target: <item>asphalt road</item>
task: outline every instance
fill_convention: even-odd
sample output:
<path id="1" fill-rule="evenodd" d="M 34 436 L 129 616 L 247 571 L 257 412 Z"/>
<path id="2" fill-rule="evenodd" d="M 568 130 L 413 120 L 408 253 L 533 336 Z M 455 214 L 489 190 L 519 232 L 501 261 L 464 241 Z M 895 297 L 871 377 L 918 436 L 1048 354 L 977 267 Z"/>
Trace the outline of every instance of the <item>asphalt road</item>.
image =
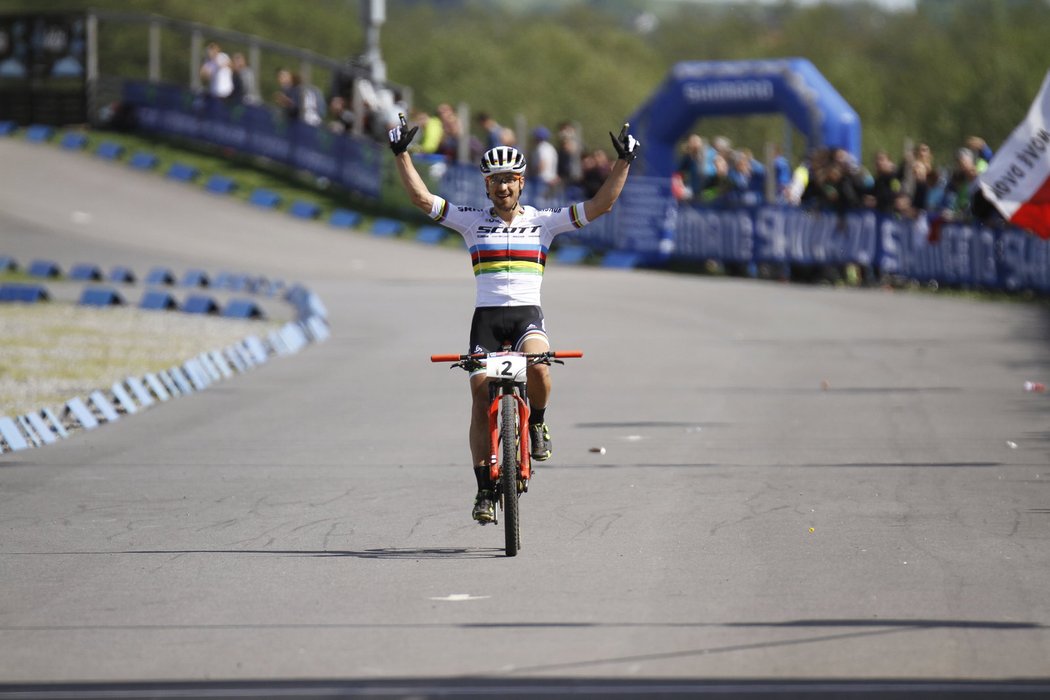
<path id="1" fill-rule="evenodd" d="M 167 692 L 169 697 L 348 694 L 423 697 L 527 695 L 617 696 L 704 693 L 712 697 L 864 695 L 874 689 L 896 697 L 953 692 L 1050 693 L 1050 395 L 1023 392 L 1024 380 L 1050 378 L 1047 315 L 1033 306 L 874 290 L 841 290 L 741 280 L 549 265 L 543 300 L 555 348 L 585 350 L 585 358 L 555 369 L 555 398 L 548 414 L 555 450 L 523 499 L 523 551 L 514 559 L 502 556 L 502 531 L 470 521 L 473 482 L 466 445 L 466 377 L 428 361 L 429 354 L 463 349 L 474 294 L 469 261 L 462 252 L 372 237 L 257 209 L 87 155 L 0 139 L 0 253 L 75 262 L 235 269 L 303 282 L 319 293 L 331 313 L 332 339 L 218 386 L 47 448 L 0 456 L 0 683 L 0 698 Z"/>

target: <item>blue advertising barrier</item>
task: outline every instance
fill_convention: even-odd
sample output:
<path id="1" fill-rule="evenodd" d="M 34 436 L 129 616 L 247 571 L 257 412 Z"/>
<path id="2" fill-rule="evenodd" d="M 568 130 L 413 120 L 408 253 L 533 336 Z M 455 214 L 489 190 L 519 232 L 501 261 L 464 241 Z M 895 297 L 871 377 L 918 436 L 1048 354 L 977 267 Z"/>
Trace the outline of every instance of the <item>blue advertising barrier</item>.
<path id="1" fill-rule="evenodd" d="M 988 289 L 1050 291 L 1050 243 L 1014 227 L 993 228 L 974 224 L 946 224 L 941 227 L 938 240 L 930 241 L 930 227 L 926 219 L 901 219 L 865 211 L 849 212 L 845 217 L 784 207 L 762 207 L 720 210 L 682 206 L 679 211 L 672 258 L 743 263 L 779 263 L 787 265 L 834 265 L 857 264 L 877 274 L 964 287 Z"/>
<path id="2" fill-rule="evenodd" d="M 372 199 L 380 197 L 381 165 L 385 149 L 370 139 L 338 134 L 299 122 L 289 122 L 281 113 L 262 106 L 232 104 L 208 98 L 178 86 L 137 81 L 125 81 L 122 96 L 125 105 L 132 108 L 137 128 L 145 132 L 200 141 L 248 155 L 260 156 L 297 169 L 305 170 Z"/>
<path id="3" fill-rule="evenodd" d="M 932 241 L 927 221 L 899 219 L 860 209 L 841 216 L 782 206 L 715 208 L 680 204 L 672 197 L 670 178 L 631 175 L 617 204 L 610 213 L 578 231 L 558 238 L 560 247 L 606 254 L 618 251 L 634 264 L 659 265 L 678 260 L 734 262 L 753 271 L 758 264 L 775 264 L 788 271 L 792 266 L 828 266 L 859 265 L 870 273 L 968 287 L 1022 291 L 1050 292 L 1050 243 L 1015 228 L 945 223 Z M 382 144 L 285 120 L 280 114 L 263 107 L 226 104 L 176 86 L 128 80 L 124 87 L 124 102 L 133 107 L 140 130 L 207 142 L 243 153 L 262 156 L 328 180 L 365 197 L 378 198 L 383 194 L 383 162 L 389 155 Z M 426 156 L 416 156 L 418 168 L 436 192 L 451 202 L 466 206 L 486 206 L 484 180 L 474 165 L 431 163 Z M 586 198 L 570 188 L 560 199 L 540 199 L 541 188 L 527 185 L 521 200 L 539 208 L 562 207 Z M 360 216 L 347 210 L 348 220 L 333 225 L 357 225 Z"/>

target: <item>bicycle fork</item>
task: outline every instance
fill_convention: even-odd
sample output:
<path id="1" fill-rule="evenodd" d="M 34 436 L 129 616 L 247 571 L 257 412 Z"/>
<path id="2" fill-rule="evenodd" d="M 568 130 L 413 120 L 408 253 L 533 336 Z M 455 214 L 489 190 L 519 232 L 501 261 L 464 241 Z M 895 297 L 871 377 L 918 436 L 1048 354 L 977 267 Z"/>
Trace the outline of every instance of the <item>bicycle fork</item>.
<path id="1" fill-rule="evenodd" d="M 488 417 L 490 440 L 490 480 L 497 485 L 500 481 L 500 429 L 499 414 L 501 401 L 504 396 L 513 396 L 518 412 L 518 434 L 517 465 L 508 465 L 508 468 L 517 468 L 519 493 L 527 491 L 528 482 L 531 477 L 531 449 L 528 423 L 530 412 L 527 400 L 523 398 L 526 386 L 522 383 L 512 387 L 498 386 L 493 387 Z"/>

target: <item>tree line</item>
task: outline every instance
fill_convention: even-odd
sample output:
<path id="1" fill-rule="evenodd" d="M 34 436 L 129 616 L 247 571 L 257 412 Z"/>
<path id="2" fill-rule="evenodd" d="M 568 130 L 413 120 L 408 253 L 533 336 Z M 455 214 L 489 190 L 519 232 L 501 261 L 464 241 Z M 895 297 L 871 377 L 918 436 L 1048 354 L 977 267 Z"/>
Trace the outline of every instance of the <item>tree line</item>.
<path id="1" fill-rule="evenodd" d="M 1045 28 L 1050 26 L 1050 4 L 1044 0 L 919 0 L 914 11 L 889 12 L 867 2 L 803 5 L 786 0 L 778 4 L 661 2 L 633 0 L 619 2 L 526 0 L 487 2 L 476 0 L 389 0 L 380 39 L 389 79 L 412 87 L 414 103 L 427 110 L 442 102 L 466 103 L 510 125 L 520 113 L 530 125 L 553 125 L 565 119 L 577 121 L 590 145 L 608 146 L 606 134 L 648 98 L 678 61 L 803 57 L 811 60 L 861 116 L 865 165 L 879 148 L 897 155 L 907 139 L 928 142 L 943 163 L 968 135 L 980 135 L 995 149 L 1024 116 L 1050 64 Z M 205 0 L 7 0 L 4 12 L 98 8 L 149 12 L 256 35 L 338 58 L 356 55 L 365 47 L 360 0 L 251 0 L 223 3 Z M 707 137 L 722 134 L 758 150 L 767 141 L 784 142 L 784 121 L 773 117 L 704 119 L 695 130 Z M 141 76 L 143 59 L 140 39 L 121 39 L 116 29 L 106 37 L 111 45 L 106 70 Z M 270 94 L 272 75 L 262 73 L 263 95 Z"/>

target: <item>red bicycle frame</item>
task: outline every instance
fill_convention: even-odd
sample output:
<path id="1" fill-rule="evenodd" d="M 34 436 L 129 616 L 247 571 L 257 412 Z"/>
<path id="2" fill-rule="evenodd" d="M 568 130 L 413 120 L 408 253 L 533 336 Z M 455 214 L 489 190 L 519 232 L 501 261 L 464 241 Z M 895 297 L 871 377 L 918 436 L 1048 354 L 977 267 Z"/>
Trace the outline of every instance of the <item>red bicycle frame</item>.
<path id="1" fill-rule="evenodd" d="M 512 391 L 511 395 L 515 398 L 518 411 L 519 434 L 518 439 L 518 460 L 520 477 L 526 484 L 531 477 L 531 460 L 530 437 L 527 429 L 530 410 L 527 401 L 517 392 Z M 500 386 L 500 382 L 493 382 L 492 398 L 488 413 L 488 423 L 490 439 L 490 477 L 495 484 L 499 479 L 499 409 L 502 397 L 506 395 L 504 387 Z M 519 427 L 526 426 L 526 430 Z"/>
<path id="2" fill-rule="evenodd" d="M 527 427 L 530 414 L 530 410 L 525 395 L 525 383 L 512 381 L 508 379 L 492 379 L 490 382 L 492 398 L 488 412 L 488 427 L 490 439 L 490 477 L 495 483 L 499 478 L 499 417 L 500 399 L 507 394 L 514 396 L 518 411 L 519 438 L 518 443 L 518 456 L 520 475 L 525 484 L 531 477 L 531 446 Z M 443 354 L 431 356 L 431 362 L 452 362 L 457 366 L 470 370 L 483 366 L 483 362 L 489 358 L 487 353 L 461 355 Z M 529 366 L 569 358 L 581 358 L 584 354 L 580 351 L 550 351 L 542 353 L 524 353 Z"/>

